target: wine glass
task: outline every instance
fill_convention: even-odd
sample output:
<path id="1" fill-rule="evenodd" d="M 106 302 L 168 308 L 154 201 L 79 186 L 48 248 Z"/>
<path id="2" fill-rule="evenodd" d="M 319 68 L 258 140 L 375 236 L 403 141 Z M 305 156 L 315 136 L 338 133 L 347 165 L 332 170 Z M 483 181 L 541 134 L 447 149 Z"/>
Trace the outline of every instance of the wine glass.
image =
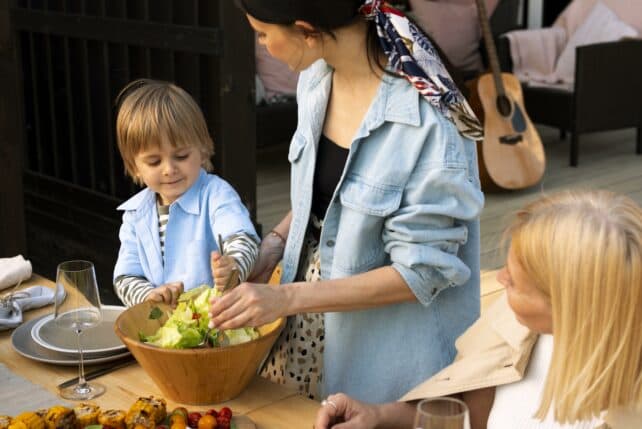
<path id="1" fill-rule="evenodd" d="M 57 326 L 65 330 L 70 330 L 76 332 L 79 357 L 79 372 L 78 383 L 69 387 L 60 389 L 60 394 L 63 398 L 73 400 L 87 400 L 98 396 L 104 393 L 105 387 L 97 383 L 87 383 L 84 376 L 84 364 L 81 337 L 83 330 L 96 326 L 102 321 L 102 315 L 101 306 L 93 263 L 81 260 L 65 261 L 57 266 L 57 271 L 54 319 Z"/>
<path id="2" fill-rule="evenodd" d="M 417 409 L 413 428 L 418 429 L 470 429 L 469 416 L 468 408 L 464 402 L 450 397 L 441 397 L 439 398 L 424 399 L 417 404 Z"/>

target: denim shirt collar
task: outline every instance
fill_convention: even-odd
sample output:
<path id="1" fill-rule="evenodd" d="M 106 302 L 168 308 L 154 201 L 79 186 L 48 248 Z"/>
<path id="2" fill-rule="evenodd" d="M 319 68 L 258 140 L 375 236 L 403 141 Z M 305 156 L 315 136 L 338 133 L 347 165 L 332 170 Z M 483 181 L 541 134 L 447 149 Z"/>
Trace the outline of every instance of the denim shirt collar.
<path id="1" fill-rule="evenodd" d="M 199 215 L 200 211 L 200 190 L 206 178 L 207 174 L 204 169 L 201 168 L 197 179 L 193 185 L 182 195 L 175 202 L 181 209 L 187 213 L 195 215 Z M 141 211 L 141 216 L 150 208 L 155 206 L 156 193 L 146 188 L 116 208 L 118 210 L 131 211 L 129 210 Z"/>
<path id="2" fill-rule="evenodd" d="M 412 126 L 417 126 L 421 124 L 419 92 L 403 78 L 390 75 L 386 73 L 383 77 L 377 93 L 355 137 L 357 139 L 365 137 L 373 130 L 377 128 L 387 121 L 400 123 Z M 307 123 L 323 124 L 322 120 L 325 116 L 325 111 L 329 98 L 332 85 L 332 68 L 321 59 L 311 67 L 311 76 L 309 82 L 309 89 L 314 101 L 310 113 L 315 116 Z M 314 136 L 316 142 L 319 136 Z"/>

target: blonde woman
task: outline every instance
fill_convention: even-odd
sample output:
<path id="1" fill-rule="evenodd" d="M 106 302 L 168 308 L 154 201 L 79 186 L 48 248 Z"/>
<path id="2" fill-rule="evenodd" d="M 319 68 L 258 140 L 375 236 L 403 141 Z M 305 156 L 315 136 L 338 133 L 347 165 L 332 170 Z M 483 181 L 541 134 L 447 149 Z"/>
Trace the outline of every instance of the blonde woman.
<path id="1" fill-rule="evenodd" d="M 604 191 L 568 191 L 540 198 L 519 211 L 506 233 L 510 243 L 506 265 L 497 276 L 506 289 L 506 296 L 493 305 L 457 342 L 458 355 L 454 363 L 403 397 L 401 402 L 378 405 L 364 404 L 342 394 L 330 395 L 318 413 L 316 428 L 360 428 L 411 427 L 414 414 L 414 401 L 426 397 L 460 393 L 471 409 L 471 428 L 511 429 L 528 428 L 589 428 L 604 427 L 632 429 L 642 427 L 642 259 L 642 209 L 629 198 Z"/>

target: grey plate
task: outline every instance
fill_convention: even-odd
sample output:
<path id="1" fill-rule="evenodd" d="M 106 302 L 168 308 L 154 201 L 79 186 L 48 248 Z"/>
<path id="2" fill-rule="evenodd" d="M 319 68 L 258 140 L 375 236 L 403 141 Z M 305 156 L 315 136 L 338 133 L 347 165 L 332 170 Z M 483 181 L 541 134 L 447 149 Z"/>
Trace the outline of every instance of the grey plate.
<path id="1" fill-rule="evenodd" d="M 111 354 L 125 351 L 126 347 L 120 340 L 115 333 L 113 327 L 116 319 L 125 309 L 125 307 L 104 305 L 102 309 L 103 318 L 100 325 L 82 332 L 82 342 L 83 352 L 90 354 Z M 39 319 L 37 323 L 32 326 L 31 335 L 35 342 L 41 346 L 62 353 L 77 355 L 78 354 L 76 333 L 59 328 L 53 319 L 53 314 L 49 314 Z"/>
<path id="2" fill-rule="evenodd" d="M 40 317 L 22 324 L 15 329 L 11 337 L 12 345 L 15 351 L 23 356 L 37 361 L 54 364 L 70 366 L 74 366 L 79 364 L 78 354 L 72 355 L 55 351 L 41 346 L 33 340 L 31 333 L 33 326 L 43 317 Z M 84 362 L 87 365 L 103 363 L 113 361 L 129 355 L 129 350 L 123 353 L 92 356 L 90 355 L 85 357 Z"/>

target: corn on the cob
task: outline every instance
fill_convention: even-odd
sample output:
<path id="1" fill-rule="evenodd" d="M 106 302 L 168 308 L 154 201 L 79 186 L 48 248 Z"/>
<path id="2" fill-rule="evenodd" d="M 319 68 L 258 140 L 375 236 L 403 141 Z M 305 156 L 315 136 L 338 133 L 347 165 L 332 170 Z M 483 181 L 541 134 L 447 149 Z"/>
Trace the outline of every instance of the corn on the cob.
<path id="1" fill-rule="evenodd" d="M 94 404 L 86 403 L 81 403 L 76 405 L 73 410 L 75 414 L 77 423 L 77 427 L 80 429 L 84 428 L 90 425 L 94 425 L 98 423 L 98 417 L 100 413 L 100 408 Z"/>
<path id="2" fill-rule="evenodd" d="M 74 412 L 72 409 L 62 406 L 54 406 L 49 409 L 45 417 L 46 429 L 76 429 L 76 417 Z"/>
<path id="3" fill-rule="evenodd" d="M 0 415 L 0 429 L 7 429 L 13 420 L 11 417 L 12 416 L 8 416 Z"/>
<path id="4" fill-rule="evenodd" d="M 99 424 L 108 426 L 115 429 L 126 429 L 125 420 L 126 413 L 121 410 L 111 410 L 106 410 L 100 413 L 98 417 L 98 422 Z"/>
<path id="5" fill-rule="evenodd" d="M 14 420 L 21 421 L 26 425 L 28 429 L 45 429 L 45 423 L 43 418 L 34 412 L 24 412 L 16 416 Z"/>
<path id="6" fill-rule="evenodd" d="M 166 416 L 166 403 L 164 399 L 155 398 L 151 396 L 149 397 L 140 397 L 131 407 L 126 416 L 125 421 L 127 428 L 132 429 L 137 425 L 140 425 L 149 428 L 154 429 L 156 425 L 163 421 Z"/>
<path id="7" fill-rule="evenodd" d="M 0 415 L 0 429 L 8 429 L 9 426 L 12 422 L 12 417 L 5 415 Z"/>
<path id="8" fill-rule="evenodd" d="M 25 423 L 14 419 L 10 424 L 9 423 L 8 429 L 28 429 Z"/>

